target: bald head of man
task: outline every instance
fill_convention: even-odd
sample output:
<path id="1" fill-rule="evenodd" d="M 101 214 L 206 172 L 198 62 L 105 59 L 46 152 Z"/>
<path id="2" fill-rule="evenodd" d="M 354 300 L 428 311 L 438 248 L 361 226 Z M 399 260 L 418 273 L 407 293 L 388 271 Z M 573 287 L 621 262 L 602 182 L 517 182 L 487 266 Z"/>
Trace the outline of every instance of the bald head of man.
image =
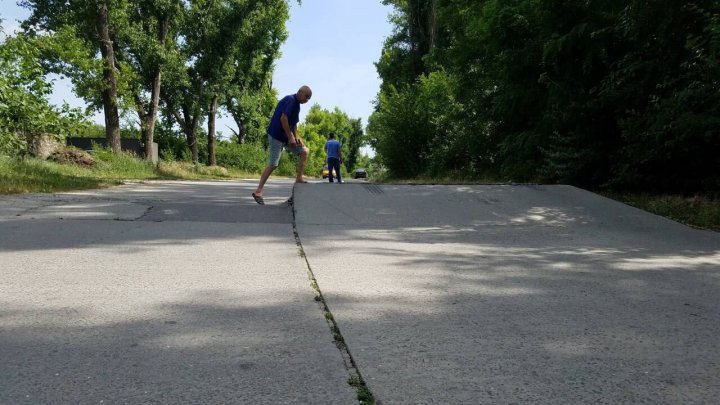
<path id="1" fill-rule="evenodd" d="M 300 104 L 304 104 L 308 102 L 312 96 L 312 91 L 309 86 L 305 85 L 302 85 L 296 94 L 297 99 Z"/>

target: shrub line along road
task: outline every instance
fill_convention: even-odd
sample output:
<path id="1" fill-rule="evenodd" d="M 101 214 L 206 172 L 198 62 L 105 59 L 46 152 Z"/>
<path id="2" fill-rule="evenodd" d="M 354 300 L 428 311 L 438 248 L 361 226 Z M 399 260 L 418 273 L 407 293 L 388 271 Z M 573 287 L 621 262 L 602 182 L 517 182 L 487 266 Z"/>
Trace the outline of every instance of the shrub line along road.
<path id="1" fill-rule="evenodd" d="M 380 403 L 712 403 L 720 393 L 720 240 L 718 233 L 696 230 L 570 186 L 431 186 L 311 183 L 294 187 L 294 210 L 286 201 L 294 186 L 290 181 L 271 180 L 266 189 L 266 207 L 255 204 L 250 195 L 257 180 L 224 182 L 145 182 L 96 191 L 0 197 L 0 403 L 357 403 L 342 353 L 338 350 L 307 275 L 309 265 L 336 324 L 370 390 Z M 296 229 L 306 258 L 301 257 L 292 229 Z"/>

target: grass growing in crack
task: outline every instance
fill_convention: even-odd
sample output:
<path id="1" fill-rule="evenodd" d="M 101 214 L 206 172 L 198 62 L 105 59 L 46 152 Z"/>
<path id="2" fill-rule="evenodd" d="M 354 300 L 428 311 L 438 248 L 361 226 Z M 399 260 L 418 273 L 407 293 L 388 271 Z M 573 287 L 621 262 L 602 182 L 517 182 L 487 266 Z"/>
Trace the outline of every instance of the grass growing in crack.
<path id="1" fill-rule="evenodd" d="M 344 339 L 339 330 L 336 326 L 334 326 L 331 328 L 332 334 L 333 332 L 333 337 L 336 342 L 340 342 L 344 343 Z"/>
<path id="2" fill-rule="evenodd" d="M 363 404 L 375 404 L 374 398 L 373 396 L 362 379 L 358 377 L 352 377 L 348 379 L 348 384 L 355 388 L 357 395 L 357 399 Z"/>
<path id="3" fill-rule="evenodd" d="M 356 365 L 349 351 L 342 335 L 325 301 L 319 286 L 315 278 L 299 238 L 294 222 L 292 223 L 300 257 L 305 259 L 308 269 L 307 274 L 312 288 L 315 292 L 314 300 L 319 303 L 324 316 L 330 327 L 336 347 L 343 353 L 345 364 L 352 377 L 347 381 L 356 391 L 358 401 L 362 404 L 374 405 L 375 401 L 373 396 L 369 389 L 365 384 L 360 375 Z"/>

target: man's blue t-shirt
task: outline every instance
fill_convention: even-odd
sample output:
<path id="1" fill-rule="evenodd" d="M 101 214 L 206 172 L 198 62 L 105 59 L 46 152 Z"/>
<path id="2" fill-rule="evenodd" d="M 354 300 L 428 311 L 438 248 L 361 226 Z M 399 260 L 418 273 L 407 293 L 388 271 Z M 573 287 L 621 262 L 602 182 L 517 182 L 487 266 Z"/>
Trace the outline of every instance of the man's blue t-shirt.
<path id="1" fill-rule="evenodd" d="M 325 149 L 327 153 L 327 157 L 330 158 L 340 158 L 339 152 L 340 152 L 341 145 L 339 141 L 335 139 L 330 139 L 326 142 L 325 147 Z"/>
<path id="2" fill-rule="evenodd" d="M 267 133 L 275 139 L 284 143 L 288 143 L 288 138 L 282 127 L 280 119 L 283 113 L 288 117 L 288 121 L 291 131 L 294 132 L 299 121 L 300 103 L 297 101 L 295 93 L 284 97 L 279 101 L 277 105 L 267 130 Z"/>

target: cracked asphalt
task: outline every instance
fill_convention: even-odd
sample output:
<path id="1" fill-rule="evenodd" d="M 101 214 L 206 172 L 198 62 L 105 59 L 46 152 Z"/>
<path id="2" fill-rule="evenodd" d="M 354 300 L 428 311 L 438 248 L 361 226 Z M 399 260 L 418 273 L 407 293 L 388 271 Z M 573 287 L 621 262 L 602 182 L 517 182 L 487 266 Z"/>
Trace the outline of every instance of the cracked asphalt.
<path id="1" fill-rule="evenodd" d="M 357 403 L 356 394 L 347 382 L 349 375 L 307 276 L 308 264 L 361 374 L 378 403 L 654 403 L 714 403 L 720 392 L 720 234 L 696 230 L 570 186 L 429 186 L 313 183 L 294 186 L 294 207 L 287 204 L 294 183 L 272 178 L 266 189 L 266 206 L 257 206 L 250 195 L 257 181 L 135 183 L 109 189 L 45 195 L 0 196 L 0 403 Z M 301 257 L 294 233 L 295 229 L 307 259 Z"/>

